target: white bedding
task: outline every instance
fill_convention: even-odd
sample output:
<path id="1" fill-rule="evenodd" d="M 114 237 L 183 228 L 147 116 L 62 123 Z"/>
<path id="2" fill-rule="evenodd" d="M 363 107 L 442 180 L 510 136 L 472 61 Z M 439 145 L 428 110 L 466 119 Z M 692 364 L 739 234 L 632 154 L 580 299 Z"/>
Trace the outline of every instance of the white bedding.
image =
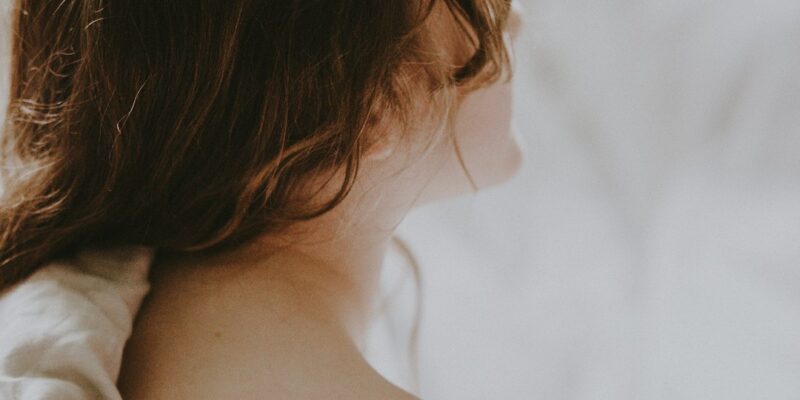
<path id="1" fill-rule="evenodd" d="M 435 399 L 800 399 L 800 84 L 800 2 L 775 0 L 625 1 L 528 0 L 529 25 L 520 50 L 518 125 L 526 128 L 529 157 L 522 174 L 508 186 L 423 210 L 402 225 L 403 236 L 423 262 L 426 303 L 422 339 L 422 395 Z"/>
<path id="2" fill-rule="evenodd" d="M 0 299 L 0 400 L 46 400 L 121 399 L 115 385 L 119 372 L 124 345 L 131 332 L 133 320 L 149 287 L 147 275 L 152 257 L 151 249 L 137 247 L 122 247 L 108 250 L 84 250 L 75 257 L 52 262 L 38 271 L 23 283 L 15 286 Z"/>

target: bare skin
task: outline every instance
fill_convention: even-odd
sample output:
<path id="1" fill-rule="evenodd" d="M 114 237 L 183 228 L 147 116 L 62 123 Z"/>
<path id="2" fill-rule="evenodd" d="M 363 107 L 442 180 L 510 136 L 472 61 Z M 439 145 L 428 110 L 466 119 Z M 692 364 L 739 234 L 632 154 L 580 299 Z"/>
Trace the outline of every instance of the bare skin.
<path id="1" fill-rule="evenodd" d="M 473 192 L 472 184 L 463 171 L 450 140 L 441 140 L 431 147 L 410 145 L 387 139 L 370 150 L 350 195 L 329 214 L 298 224 L 280 236 L 262 236 L 228 252 L 209 257 L 188 255 L 158 256 L 151 270 L 152 289 L 139 313 L 131 338 L 126 347 L 118 386 L 125 399 L 413 399 L 417 398 L 386 380 L 365 361 L 361 351 L 366 326 L 377 289 L 381 266 L 395 227 L 413 206 L 443 197 Z M 470 93 L 456 121 L 461 151 L 479 186 L 488 186 L 508 179 L 519 167 L 520 153 L 508 129 L 508 112 L 497 112 L 498 104 L 510 105 L 508 82 Z M 432 126 L 429 131 L 418 132 L 421 138 L 442 133 Z"/>
<path id="2" fill-rule="evenodd" d="M 421 173 L 442 164 L 435 152 L 423 158 L 413 167 L 405 167 L 405 157 L 385 157 L 396 151 L 376 148 L 348 197 L 333 211 L 312 220 L 299 223 L 280 236 L 266 235 L 230 251 L 210 257 L 192 256 L 158 257 L 151 270 L 151 291 L 139 313 L 132 336 L 125 349 L 119 387 L 125 399 L 272 399 L 359 398 L 408 399 L 414 397 L 389 383 L 367 364 L 359 349 L 378 283 L 382 262 L 394 228 L 417 200 L 427 181 Z"/>
<path id="3" fill-rule="evenodd" d="M 125 399 L 351 399 L 355 398 L 398 399 L 415 398 L 382 378 L 364 359 L 345 321 L 353 302 L 341 296 L 352 289 L 349 283 L 326 267 L 307 262 L 298 254 L 276 255 L 261 268 L 241 267 L 236 274 L 221 271 L 221 265 L 207 265 L 203 260 L 169 259 L 155 267 L 161 272 L 154 280 L 153 295 L 149 297 L 137 323 L 137 330 L 127 348 L 119 387 Z M 188 269 L 192 270 L 190 279 L 186 278 Z"/>
<path id="4" fill-rule="evenodd" d="M 151 270 L 152 289 L 139 313 L 132 336 L 125 349 L 119 387 L 125 399 L 312 399 L 359 398 L 410 399 L 414 397 L 388 382 L 365 361 L 360 349 L 384 258 L 394 227 L 418 199 L 426 180 L 420 178 L 421 171 L 441 163 L 435 154 L 419 159 L 419 166 L 403 168 L 397 175 L 398 160 L 384 157 L 388 151 L 377 149 L 367 160 L 368 164 L 349 196 L 333 211 L 310 221 L 299 223 L 278 237 L 266 235 L 228 252 L 212 256 L 179 255 L 172 257 L 158 257 Z"/>

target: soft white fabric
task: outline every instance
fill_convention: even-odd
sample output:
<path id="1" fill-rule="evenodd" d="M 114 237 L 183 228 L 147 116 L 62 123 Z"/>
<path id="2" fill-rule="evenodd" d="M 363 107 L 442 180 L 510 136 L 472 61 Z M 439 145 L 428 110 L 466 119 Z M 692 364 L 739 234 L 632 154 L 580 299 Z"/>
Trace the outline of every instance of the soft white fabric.
<path id="1" fill-rule="evenodd" d="M 147 276 L 153 253 L 150 249 L 141 247 L 120 247 L 111 249 L 82 251 L 76 257 L 52 262 L 0 297 L 0 398 L 4 400 L 45 400 L 121 399 L 115 384 L 119 372 L 124 345 L 131 333 L 134 318 L 149 287 Z"/>
<path id="2" fill-rule="evenodd" d="M 800 2 L 789 0 L 596 0 L 529 0 L 529 23 L 519 48 L 517 119 L 528 139 L 529 157 L 521 175 L 507 186 L 421 210 L 400 228 L 423 266 L 425 309 L 422 328 L 421 393 L 425 399 L 671 400 L 800 399 L 800 55 Z"/>

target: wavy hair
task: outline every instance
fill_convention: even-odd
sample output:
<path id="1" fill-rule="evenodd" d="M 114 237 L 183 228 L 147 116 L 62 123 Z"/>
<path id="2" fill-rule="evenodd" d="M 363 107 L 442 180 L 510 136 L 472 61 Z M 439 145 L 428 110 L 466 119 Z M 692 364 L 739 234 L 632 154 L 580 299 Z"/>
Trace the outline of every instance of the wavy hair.
<path id="1" fill-rule="evenodd" d="M 182 251 L 212 251 L 243 242 L 261 233 L 279 231 L 294 222 L 309 219 L 333 209 L 347 194 L 358 172 L 359 159 L 375 135 L 379 121 L 389 118 L 397 125 L 408 129 L 431 102 L 465 85 L 483 84 L 499 78 L 509 63 L 502 34 L 510 0 L 430 0 L 408 1 L 364 0 L 196 0 L 191 7 L 179 0 L 15 0 L 9 102 L 0 143 L 0 182 L 5 188 L 0 199 L 0 289 L 20 281 L 46 261 L 88 245 L 135 244 Z M 474 51 L 465 64 L 453 66 L 436 49 L 436 39 L 426 23 L 436 3 L 443 3 L 462 28 L 461 40 Z M 334 171 L 344 171 L 344 180 L 334 196 L 310 202 L 300 198 L 303 181 Z"/>

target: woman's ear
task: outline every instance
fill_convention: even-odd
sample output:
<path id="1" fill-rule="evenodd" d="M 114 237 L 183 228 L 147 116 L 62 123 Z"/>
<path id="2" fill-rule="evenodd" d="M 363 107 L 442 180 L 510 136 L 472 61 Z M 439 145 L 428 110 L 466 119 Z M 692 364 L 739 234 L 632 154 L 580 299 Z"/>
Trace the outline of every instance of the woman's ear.
<path id="1" fill-rule="evenodd" d="M 396 136 L 390 134 L 382 137 L 370 144 L 365 154 L 365 160 L 370 161 L 381 161 L 389 158 L 395 151 L 397 144 L 397 140 L 392 137 Z"/>
<path id="2" fill-rule="evenodd" d="M 368 142 L 367 149 L 364 155 L 365 161 L 382 161 L 387 159 L 396 152 L 400 139 L 400 134 L 396 129 L 392 129 L 384 123 L 373 120 L 370 125 L 370 136 Z"/>

